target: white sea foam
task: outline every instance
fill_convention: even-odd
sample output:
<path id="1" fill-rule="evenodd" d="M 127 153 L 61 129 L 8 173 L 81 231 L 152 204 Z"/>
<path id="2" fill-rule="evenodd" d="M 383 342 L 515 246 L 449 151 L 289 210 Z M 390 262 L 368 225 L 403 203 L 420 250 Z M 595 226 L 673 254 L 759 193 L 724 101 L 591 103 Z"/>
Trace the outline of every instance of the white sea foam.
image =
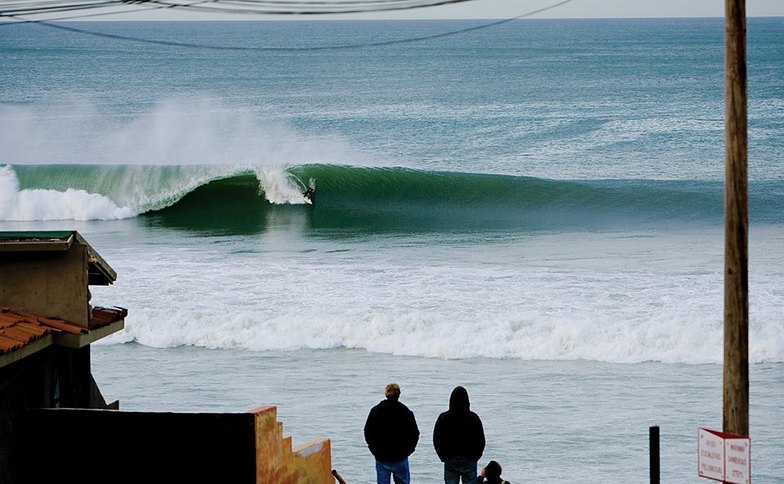
<path id="1" fill-rule="evenodd" d="M 448 359 L 463 358 L 507 358 L 533 360 L 586 360 L 631 363 L 650 361 L 697 364 L 722 362 L 722 332 L 720 308 L 713 312 L 714 317 L 705 317 L 693 311 L 681 315 L 681 319 L 650 318 L 646 321 L 628 322 L 622 309 L 604 315 L 592 308 L 582 315 L 570 314 L 560 318 L 548 315 L 546 306 L 526 314 L 508 317 L 490 312 L 478 315 L 479 320 L 449 311 L 428 311 L 411 308 L 373 308 L 373 303 L 359 304 L 357 308 L 326 308 L 322 300 L 302 308 L 290 307 L 267 311 L 260 304 L 248 303 L 244 306 L 216 306 L 211 308 L 179 307 L 167 310 L 163 305 L 180 306 L 166 299 L 154 310 L 137 301 L 132 306 L 125 331 L 108 339 L 106 343 L 136 342 L 153 347 L 198 346 L 208 348 L 237 348 L 258 351 L 286 351 L 302 349 L 356 348 L 380 353 Z M 752 313 L 760 322 L 751 330 L 750 357 L 752 363 L 784 360 L 784 336 L 775 327 L 776 322 L 757 313 Z M 361 287 L 353 286 L 346 291 L 361 292 Z M 346 296 L 338 296 L 344 304 L 351 304 Z"/>
<path id="2" fill-rule="evenodd" d="M 137 342 L 152 347 L 196 346 L 210 348 L 239 348 L 251 351 L 350 348 L 382 353 L 447 359 L 476 358 L 543 360 L 587 360 L 629 363 L 652 361 L 695 364 L 720 363 L 723 355 L 721 248 L 699 236 L 684 235 L 652 240 L 614 240 L 611 235 L 583 235 L 579 258 L 563 234 L 525 242 L 526 246 L 484 247 L 483 252 L 504 261 L 502 265 L 474 255 L 472 246 L 422 249 L 399 242 L 395 249 L 379 247 L 385 256 L 362 245 L 342 245 L 339 251 L 330 250 L 329 241 L 302 241 L 289 234 L 270 232 L 255 243 L 243 242 L 239 253 L 203 247 L 159 247 L 155 261 L 140 261 L 134 255 L 112 258 L 115 269 L 124 276 L 113 286 L 111 303 L 130 308 L 126 329 L 103 343 Z M 750 362 L 784 362 L 784 333 L 779 325 L 784 313 L 784 297 L 778 289 L 777 275 L 763 270 L 751 275 L 750 286 L 770 289 L 769 294 L 751 293 Z M 669 258 L 665 260 L 642 257 L 655 249 Z M 764 246 L 759 253 L 779 254 L 775 246 Z M 670 242 L 680 246 L 681 253 L 667 251 Z M 516 261 L 504 252 L 518 253 Z"/>
<path id="3" fill-rule="evenodd" d="M 307 185 L 307 181 L 300 180 L 293 175 L 288 174 L 281 168 L 256 168 L 255 173 L 265 197 L 270 203 L 279 204 L 306 204 L 303 194 Z"/>
<path id="4" fill-rule="evenodd" d="M 41 189 L 19 190 L 19 183 L 15 173 L 10 166 L 0 167 L 0 221 L 64 220 L 104 220 L 128 218 L 136 215 L 133 209 L 119 206 L 105 196 L 81 190 L 69 189 L 62 191 Z"/>

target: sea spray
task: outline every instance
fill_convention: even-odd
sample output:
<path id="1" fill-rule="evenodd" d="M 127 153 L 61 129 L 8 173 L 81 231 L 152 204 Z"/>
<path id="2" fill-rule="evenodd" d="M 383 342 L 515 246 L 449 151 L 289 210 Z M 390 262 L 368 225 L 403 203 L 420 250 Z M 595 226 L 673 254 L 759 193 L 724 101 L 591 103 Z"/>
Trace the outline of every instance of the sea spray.
<path id="1" fill-rule="evenodd" d="M 33 189 L 19 190 L 19 183 L 13 170 L 10 166 L 0 167 L 0 221 L 90 220 L 104 220 L 128 218 L 137 215 L 131 208 L 118 206 L 105 196 L 81 190 L 69 188 L 64 191 L 60 191 L 48 189 Z"/>
<path id="2" fill-rule="evenodd" d="M 270 203 L 277 204 L 302 204 L 306 203 L 303 195 L 306 189 L 305 183 L 292 173 L 287 172 L 280 168 L 266 168 L 256 168 L 255 173 L 260 185 L 260 189 L 264 196 Z"/>
<path id="3" fill-rule="evenodd" d="M 109 110 L 96 99 L 85 96 L 67 96 L 61 99 L 41 101 L 30 105 L 0 105 L 0 118 L 8 121 L 0 125 L 0 160 L 12 164 L 88 164 L 111 165 L 234 165 L 275 167 L 314 162 L 330 163 L 377 164 L 381 162 L 375 155 L 359 150 L 340 134 L 327 131 L 319 133 L 303 132 L 284 120 L 271 118 L 262 107 L 239 106 L 200 94 L 190 96 L 163 97 L 130 114 L 119 115 Z"/>

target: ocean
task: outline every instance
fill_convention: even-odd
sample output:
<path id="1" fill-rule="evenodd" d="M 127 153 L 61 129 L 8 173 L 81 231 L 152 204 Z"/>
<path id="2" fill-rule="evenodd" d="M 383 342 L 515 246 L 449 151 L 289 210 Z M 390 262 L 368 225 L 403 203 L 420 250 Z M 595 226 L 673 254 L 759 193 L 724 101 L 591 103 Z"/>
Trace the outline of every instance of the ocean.
<path id="1" fill-rule="evenodd" d="M 294 21 L 70 22 L 57 28 L 32 23 L 0 26 L 0 230 L 78 230 L 119 275 L 114 286 L 92 288 L 94 304 L 128 308 L 125 330 L 92 345 L 93 374 L 106 399 L 128 410 L 240 412 L 271 403 L 295 445 L 329 437 L 333 466 L 351 483 L 374 482 L 374 462 L 363 440 L 363 422 L 388 382 L 397 381 L 422 433 L 411 463 L 414 482 L 440 482 L 443 470 L 432 446 L 432 428 L 454 385 L 464 385 L 489 441 L 479 465 L 497 459 L 510 483 L 648 482 L 648 431 L 660 426 L 662 483 L 704 483 L 697 473 L 697 429 L 722 429 L 724 120 L 723 19 L 519 20 L 469 31 L 491 21 Z M 784 18 L 749 18 L 748 23 L 749 171 L 750 423 L 752 478 L 755 483 L 784 483 L 784 122 Z M 301 192 L 312 181 L 316 188 L 313 205 L 306 204 Z"/>

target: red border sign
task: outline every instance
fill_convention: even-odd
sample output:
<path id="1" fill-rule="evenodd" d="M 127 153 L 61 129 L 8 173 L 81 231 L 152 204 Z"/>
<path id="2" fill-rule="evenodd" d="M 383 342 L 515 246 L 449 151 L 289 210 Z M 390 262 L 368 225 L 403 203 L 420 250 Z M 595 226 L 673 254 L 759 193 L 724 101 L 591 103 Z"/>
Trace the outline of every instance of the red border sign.
<path id="1" fill-rule="evenodd" d="M 751 484 L 751 443 L 749 437 L 700 428 L 698 432 L 698 476 L 734 484 Z"/>

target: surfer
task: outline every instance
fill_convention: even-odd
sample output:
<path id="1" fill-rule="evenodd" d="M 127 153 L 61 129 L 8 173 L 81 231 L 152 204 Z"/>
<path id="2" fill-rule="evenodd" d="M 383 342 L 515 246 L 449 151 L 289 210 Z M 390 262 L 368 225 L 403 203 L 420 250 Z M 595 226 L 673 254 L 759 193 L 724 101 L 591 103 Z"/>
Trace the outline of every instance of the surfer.
<path id="1" fill-rule="evenodd" d="M 312 202 L 313 195 L 315 191 L 315 187 L 313 186 L 309 186 L 303 194 L 304 197 L 308 200 Z"/>
<path id="2" fill-rule="evenodd" d="M 313 197 L 315 190 L 315 179 L 310 177 L 308 185 L 306 189 L 303 193 L 303 197 L 308 204 L 313 204 Z M 304 184 L 300 182 L 300 183 L 304 188 Z"/>

